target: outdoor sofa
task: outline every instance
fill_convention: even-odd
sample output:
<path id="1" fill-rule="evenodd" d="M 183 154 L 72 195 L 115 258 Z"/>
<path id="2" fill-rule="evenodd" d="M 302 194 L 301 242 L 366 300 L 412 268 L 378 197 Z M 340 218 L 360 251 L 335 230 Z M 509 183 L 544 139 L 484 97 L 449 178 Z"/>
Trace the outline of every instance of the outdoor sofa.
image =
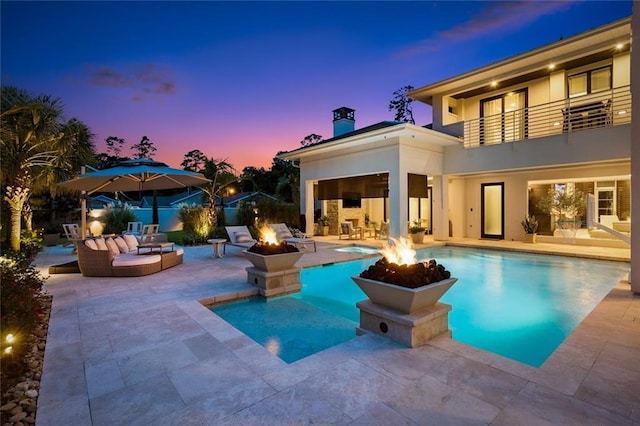
<path id="1" fill-rule="evenodd" d="M 184 252 L 182 248 L 171 247 L 159 248 L 154 251 L 145 251 L 145 254 L 138 254 L 138 242 L 136 237 L 126 235 L 121 237 L 103 239 L 101 238 L 81 240 L 76 242 L 77 249 L 78 265 L 82 275 L 91 277 L 104 276 L 127 277 L 149 275 L 182 263 Z"/>

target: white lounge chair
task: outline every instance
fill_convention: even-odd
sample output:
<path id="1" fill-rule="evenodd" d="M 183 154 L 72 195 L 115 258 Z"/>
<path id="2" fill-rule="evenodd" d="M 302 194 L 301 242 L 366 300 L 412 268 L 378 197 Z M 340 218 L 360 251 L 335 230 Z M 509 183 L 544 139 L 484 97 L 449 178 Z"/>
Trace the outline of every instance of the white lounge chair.
<path id="1" fill-rule="evenodd" d="M 146 243 L 157 242 L 158 238 L 159 230 L 159 224 L 149 224 L 143 226 L 140 235 L 136 236 L 141 243 Z"/>
<path id="2" fill-rule="evenodd" d="M 226 244 L 239 247 L 247 249 L 253 246 L 257 241 L 257 240 L 253 238 L 250 232 L 246 226 L 226 226 L 225 228 L 229 238 L 225 245 L 223 249 L 223 253 L 226 253 Z"/>
<path id="3" fill-rule="evenodd" d="M 123 234 L 128 234 L 132 235 L 139 236 L 142 234 L 143 226 L 144 228 L 143 222 L 128 222 L 128 226 L 126 231 L 123 232 Z"/>
<path id="4" fill-rule="evenodd" d="M 80 235 L 80 229 L 78 224 L 63 224 L 63 228 L 68 241 L 64 245 L 72 244 L 73 248 L 72 253 L 76 253 L 77 249 L 75 244 L 79 241 L 83 241 Z"/>
<path id="5" fill-rule="evenodd" d="M 316 242 L 315 240 L 306 237 L 306 234 L 302 233 L 298 233 L 294 236 L 289 229 L 285 223 L 279 223 L 275 224 L 270 224 L 271 229 L 273 229 L 276 234 L 277 241 L 284 241 L 295 246 L 299 249 L 305 249 L 307 245 L 312 245 L 314 252 L 317 251 Z"/>

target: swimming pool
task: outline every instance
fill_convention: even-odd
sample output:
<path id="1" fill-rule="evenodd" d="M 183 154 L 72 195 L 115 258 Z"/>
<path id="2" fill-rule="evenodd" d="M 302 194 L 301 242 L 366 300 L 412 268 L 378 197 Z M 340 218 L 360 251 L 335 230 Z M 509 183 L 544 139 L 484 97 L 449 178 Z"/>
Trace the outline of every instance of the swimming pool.
<path id="1" fill-rule="evenodd" d="M 438 247 L 418 251 L 418 259 L 423 260 L 434 258 L 452 272 L 458 281 L 441 300 L 453 306 L 449 316 L 449 324 L 455 340 L 537 367 L 541 365 L 546 359 L 628 271 L 628 263 L 453 247 Z M 301 271 L 302 292 L 269 300 L 253 299 L 212 307 L 214 312 L 287 362 L 292 362 L 355 337 L 354 330 L 359 320 L 359 312 L 354 303 L 366 298 L 350 277 L 359 273 L 379 258 L 375 257 L 367 259 L 305 269 Z"/>
<path id="2" fill-rule="evenodd" d="M 353 245 L 355 246 L 349 246 L 337 248 L 334 249 L 334 251 L 350 253 L 365 254 L 375 254 L 380 252 L 380 249 L 366 246 L 357 246 Z"/>

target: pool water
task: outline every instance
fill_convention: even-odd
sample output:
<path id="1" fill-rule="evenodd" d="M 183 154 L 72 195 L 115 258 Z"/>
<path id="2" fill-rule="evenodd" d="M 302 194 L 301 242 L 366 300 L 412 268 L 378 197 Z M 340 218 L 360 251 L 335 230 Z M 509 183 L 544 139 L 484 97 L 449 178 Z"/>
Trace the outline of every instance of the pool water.
<path id="1" fill-rule="evenodd" d="M 453 247 L 439 247 L 417 251 L 419 260 L 435 259 L 446 267 L 458 281 L 440 300 L 453 306 L 449 315 L 449 326 L 453 333 L 453 339 L 512 359 L 538 368 L 547 358 L 629 270 L 628 263 Z M 354 303 L 367 298 L 349 277 L 358 274 L 378 259 L 378 257 L 301 270 L 302 289 L 300 293 L 267 300 L 253 299 L 212 307 L 214 312 L 285 361 L 292 362 L 355 337 L 355 329 L 358 325 L 359 312 Z"/>
<path id="2" fill-rule="evenodd" d="M 346 246 L 348 247 L 343 247 L 334 249 L 335 251 L 342 252 L 352 253 L 365 254 L 375 254 L 380 252 L 380 249 L 368 247 L 360 246 Z"/>

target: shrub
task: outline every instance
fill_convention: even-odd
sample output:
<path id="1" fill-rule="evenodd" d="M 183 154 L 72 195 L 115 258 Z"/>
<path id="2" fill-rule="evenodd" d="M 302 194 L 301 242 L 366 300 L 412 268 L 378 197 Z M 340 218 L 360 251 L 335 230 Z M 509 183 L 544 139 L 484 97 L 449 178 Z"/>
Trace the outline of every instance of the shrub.
<path id="1" fill-rule="evenodd" d="M 2 278 L 0 282 L 0 289 L 2 296 L 0 300 L 0 315 L 3 333 L 9 332 L 25 334 L 31 332 L 40 314 L 40 305 L 36 299 L 40 294 L 45 280 L 33 266 L 26 266 L 20 261 L 6 257 L 0 257 L 0 270 Z"/>
<path id="2" fill-rule="evenodd" d="M 256 205 L 258 212 L 258 222 L 263 223 L 285 223 L 291 226 L 298 227 L 299 225 L 299 220 L 300 216 L 298 207 L 293 204 L 279 202 L 269 199 L 262 199 Z"/>
<path id="3" fill-rule="evenodd" d="M 126 230 L 129 222 L 134 222 L 138 221 L 133 209 L 129 204 L 123 203 L 111 203 L 106 206 L 106 211 L 104 217 L 105 227 L 103 232 L 106 234 L 112 233 L 113 234 L 119 234 Z"/>
<path id="4" fill-rule="evenodd" d="M 255 226 L 255 213 L 254 211 L 255 207 L 254 203 L 244 202 L 239 205 L 236 218 L 239 225 L 251 226 Z"/>
<path id="5" fill-rule="evenodd" d="M 209 237 L 213 229 L 212 224 L 211 216 L 208 208 L 202 206 L 191 204 L 180 204 L 178 212 L 178 218 L 182 221 L 184 234 L 183 239 L 183 244 L 187 245 L 205 242 Z"/>

